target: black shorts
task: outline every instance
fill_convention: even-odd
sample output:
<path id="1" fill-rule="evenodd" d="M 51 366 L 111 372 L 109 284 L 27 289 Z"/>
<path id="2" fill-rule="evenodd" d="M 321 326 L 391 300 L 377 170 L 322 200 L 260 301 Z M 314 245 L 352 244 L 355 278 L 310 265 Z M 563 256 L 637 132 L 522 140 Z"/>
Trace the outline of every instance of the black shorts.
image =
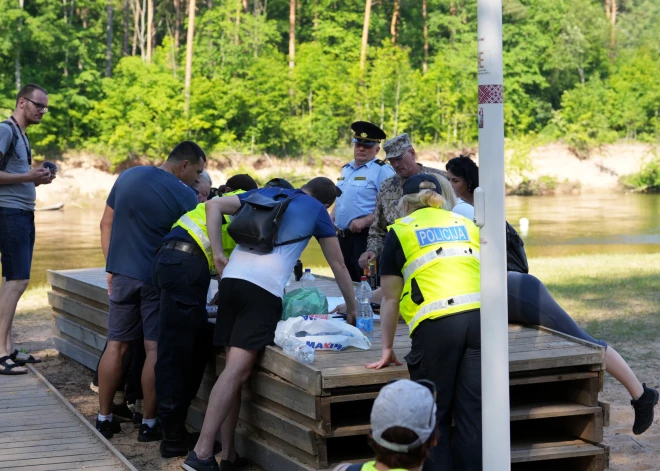
<path id="1" fill-rule="evenodd" d="M 225 278 L 219 283 L 218 302 L 218 310 L 214 338 L 214 345 L 219 346 L 228 346 L 241 348 L 247 350 L 260 350 L 273 343 L 276 326 L 282 315 L 282 299 L 254 284 L 244 280 L 231 278 Z"/>

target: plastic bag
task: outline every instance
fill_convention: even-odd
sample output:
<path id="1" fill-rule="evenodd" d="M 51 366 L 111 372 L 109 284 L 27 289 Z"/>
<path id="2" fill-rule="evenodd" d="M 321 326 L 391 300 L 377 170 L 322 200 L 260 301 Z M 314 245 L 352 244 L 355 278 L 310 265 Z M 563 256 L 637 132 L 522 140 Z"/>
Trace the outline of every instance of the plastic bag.
<path id="1" fill-rule="evenodd" d="M 318 288 L 298 288 L 284 295 L 282 303 L 282 320 L 286 320 L 293 317 L 312 314 L 320 314 L 328 312 L 328 302 L 326 297 Z"/>
<path id="2" fill-rule="evenodd" d="M 349 324 L 321 318 L 321 316 L 305 316 L 291 318 L 278 322 L 275 334 L 275 343 L 280 346 L 290 336 L 297 337 L 316 350 L 334 350 L 339 351 L 351 346 L 369 351 L 371 344 L 370 340 L 366 337 L 355 327 Z"/>

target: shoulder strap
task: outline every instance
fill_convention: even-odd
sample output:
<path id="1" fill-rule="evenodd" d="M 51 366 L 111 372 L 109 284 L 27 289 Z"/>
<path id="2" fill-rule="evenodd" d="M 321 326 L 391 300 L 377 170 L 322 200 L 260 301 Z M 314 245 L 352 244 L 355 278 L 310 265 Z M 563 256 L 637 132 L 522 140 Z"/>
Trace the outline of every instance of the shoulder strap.
<path id="1" fill-rule="evenodd" d="M 13 155 L 15 146 L 18 138 L 15 128 L 11 120 L 7 119 L 1 123 L 7 125 L 11 129 L 12 133 L 12 139 L 9 146 L 7 150 L 2 156 L 0 160 L 0 172 L 5 170 L 11 156 Z"/>
<path id="2" fill-rule="evenodd" d="M 346 467 L 346 471 L 361 471 L 363 465 L 359 463 L 358 463 L 350 465 L 347 469 Z"/>

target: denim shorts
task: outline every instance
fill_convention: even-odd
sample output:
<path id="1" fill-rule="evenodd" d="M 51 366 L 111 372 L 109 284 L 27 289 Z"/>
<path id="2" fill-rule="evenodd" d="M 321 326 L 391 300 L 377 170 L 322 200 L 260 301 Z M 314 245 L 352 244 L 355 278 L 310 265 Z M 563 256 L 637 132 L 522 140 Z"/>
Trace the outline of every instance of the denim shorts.
<path id="1" fill-rule="evenodd" d="M 131 341 L 143 338 L 149 341 L 157 341 L 159 329 L 159 308 L 160 302 L 158 294 L 153 285 L 144 282 L 124 275 L 113 274 L 111 285 L 111 293 L 109 297 L 110 306 L 108 320 L 108 340 L 119 341 Z"/>
<path id="2" fill-rule="evenodd" d="M 2 266 L 2 277 L 8 280 L 29 280 L 35 239 L 34 211 L 0 207 L 0 262 Z"/>

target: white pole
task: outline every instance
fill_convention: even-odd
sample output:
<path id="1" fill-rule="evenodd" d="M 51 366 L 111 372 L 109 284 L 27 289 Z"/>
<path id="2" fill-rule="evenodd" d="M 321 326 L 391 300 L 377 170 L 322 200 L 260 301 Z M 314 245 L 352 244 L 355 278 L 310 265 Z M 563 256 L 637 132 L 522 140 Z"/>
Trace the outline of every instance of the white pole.
<path id="1" fill-rule="evenodd" d="M 479 172 L 481 188 L 476 191 L 475 206 L 481 241 L 481 311 L 483 464 L 484 471 L 501 471 L 510 470 L 510 440 L 508 344 L 505 214 L 503 82 L 502 49 L 502 0 L 478 0 L 478 60 L 479 108 L 478 112 L 479 134 Z"/>

